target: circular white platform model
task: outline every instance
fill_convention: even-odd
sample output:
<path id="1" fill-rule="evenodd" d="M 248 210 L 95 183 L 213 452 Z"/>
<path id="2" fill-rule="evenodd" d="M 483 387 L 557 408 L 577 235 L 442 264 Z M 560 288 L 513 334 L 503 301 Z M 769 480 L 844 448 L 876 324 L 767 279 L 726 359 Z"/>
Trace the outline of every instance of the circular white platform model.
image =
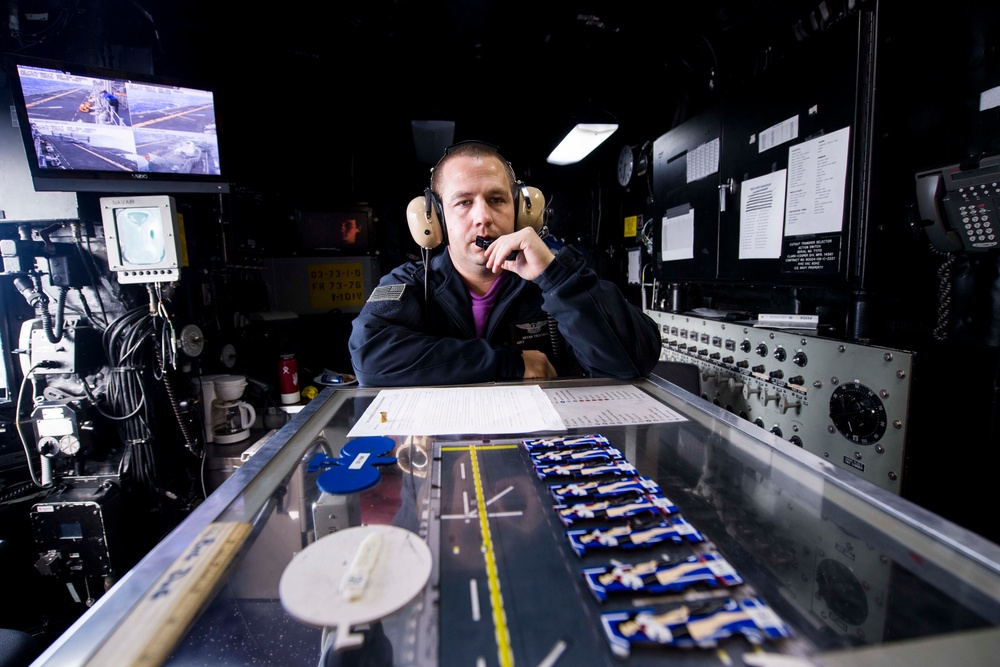
<path id="1" fill-rule="evenodd" d="M 355 647 L 362 643 L 363 635 L 350 633 L 352 626 L 379 620 L 401 609 L 419 594 L 428 581 L 432 566 L 431 552 L 426 542 L 415 533 L 389 525 L 368 525 L 341 530 L 321 538 L 296 555 L 284 570 L 279 583 L 279 594 L 283 607 L 295 620 L 311 626 L 338 629 L 333 650 Z"/>

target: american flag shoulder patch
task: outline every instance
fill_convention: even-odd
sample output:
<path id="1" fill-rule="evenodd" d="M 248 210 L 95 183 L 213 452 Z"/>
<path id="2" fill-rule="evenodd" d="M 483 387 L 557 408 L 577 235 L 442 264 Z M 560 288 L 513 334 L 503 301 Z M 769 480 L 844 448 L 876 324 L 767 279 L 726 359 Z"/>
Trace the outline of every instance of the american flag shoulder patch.
<path id="1" fill-rule="evenodd" d="M 400 301 L 404 293 L 406 286 L 405 284 L 393 284 L 376 287 L 368 298 L 368 302 L 393 301 Z"/>

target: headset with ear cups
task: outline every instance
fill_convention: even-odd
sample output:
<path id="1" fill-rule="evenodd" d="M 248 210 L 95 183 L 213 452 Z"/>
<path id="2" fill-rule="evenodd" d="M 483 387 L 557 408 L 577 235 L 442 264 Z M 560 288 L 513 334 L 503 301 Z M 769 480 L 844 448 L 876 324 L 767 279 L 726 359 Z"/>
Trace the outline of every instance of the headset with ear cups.
<path id="1" fill-rule="evenodd" d="M 407 224 L 414 242 L 422 248 L 431 249 L 447 243 L 447 229 L 440 200 L 428 186 L 421 196 L 416 197 L 407 205 Z M 527 186 L 514 178 L 515 231 L 529 227 L 540 233 L 545 223 L 545 198 L 539 189 Z M 513 178 L 513 171 L 509 164 L 504 162 Z"/>

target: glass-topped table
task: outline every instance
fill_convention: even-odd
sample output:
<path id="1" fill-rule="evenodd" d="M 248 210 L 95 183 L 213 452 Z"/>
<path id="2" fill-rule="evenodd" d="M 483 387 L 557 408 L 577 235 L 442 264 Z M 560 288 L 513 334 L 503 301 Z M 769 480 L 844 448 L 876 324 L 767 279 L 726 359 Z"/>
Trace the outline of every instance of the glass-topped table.
<path id="1" fill-rule="evenodd" d="M 637 381 L 567 380 L 537 383 L 543 388 L 635 386 L 682 417 L 676 422 L 629 424 L 546 433 L 390 436 L 376 484 L 353 493 L 324 492 L 318 479 L 342 451 L 352 427 L 380 392 L 376 389 L 326 389 L 281 428 L 254 444 L 230 477 L 36 661 L 36 665 L 130 664 L 139 665 L 497 665 L 622 664 L 877 665 L 995 665 L 1000 643 L 1000 547 L 841 469 L 657 377 Z M 361 527 L 394 539 L 404 530 L 432 554 L 426 586 L 409 586 L 420 569 L 398 549 L 384 549 L 370 574 L 415 588 L 386 615 L 341 628 L 311 626 L 286 610 L 280 591 L 284 574 L 300 555 L 327 544 L 331 572 L 354 566 Z M 525 438 L 600 435 L 633 470 L 586 479 L 546 469 L 524 444 Z M 654 486 L 632 496 L 577 497 L 564 487 L 599 480 L 604 487 L 637 477 Z M 361 636 L 360 648 L 334 651 L 330 638 L 348 630 Z M 324 590 L 317 572 L 317 603 L 341 611 L 348 603 Z"/>

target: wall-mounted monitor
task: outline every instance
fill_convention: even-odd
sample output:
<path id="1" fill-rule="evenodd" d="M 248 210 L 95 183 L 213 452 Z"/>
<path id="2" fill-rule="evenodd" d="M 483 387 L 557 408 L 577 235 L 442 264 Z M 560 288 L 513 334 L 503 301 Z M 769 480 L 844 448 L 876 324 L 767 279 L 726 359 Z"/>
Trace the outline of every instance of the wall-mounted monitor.
<path id="1" fill-rule="evenodd" d="M 13 100 L 35 191 L 132 193 L 229 192 L 229 184 L 221 154 L 215 93 L 206 86 L 193 86 L 170 79 L 19 56 L 5 57 Z"/>

